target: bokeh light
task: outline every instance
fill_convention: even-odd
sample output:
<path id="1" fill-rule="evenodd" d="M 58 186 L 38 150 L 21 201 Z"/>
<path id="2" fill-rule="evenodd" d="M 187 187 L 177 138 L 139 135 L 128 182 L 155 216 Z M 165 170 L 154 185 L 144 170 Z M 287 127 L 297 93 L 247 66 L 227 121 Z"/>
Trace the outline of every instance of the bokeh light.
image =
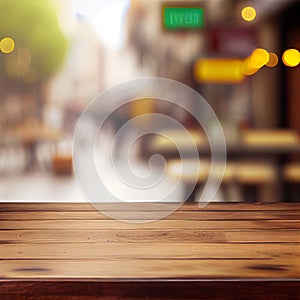
<path id="1" fill-rule="evenodd" d="M 279 60 L 277 54 L 273 53 L 269 53 L 269 60 L 267 64 L 266 65 L 266 66 L 271 67 L 275 67 L 278 63 Z"/>
<path id="2" fill-rule="evenodd" d="M 0 42 L 0 49 L 3 53 L 7 54 L 12 52 L 14 50 L 15 46 L 14 40 L 13 39 L 9 37 L 7 37 L 3 38 Z"/>
<path id="3" fill-rule="evenodd" d="M 254 50 L 251 56 L 251 63 L 254 68 L 261 68 L 269 62 L 270 58 L 269 52 L 267 50 L 260 48 L 258 48 Z"/>
<path id="4" fill-rule="evenodd" d="M 293 67 L 295 67 L 299 65 L 300 61 L 300 54 L 298 50 L 294 49 L 289 49 L 285 51 L 282 58 L 283 62 L 286 66 Z"/>
<path id="5" fill-rule="evenodd" d="M 195 63 L 194 70 L 194 74 L 197 81 L 203 83 L 225 83 L 223 84 L 229 83 L 233 84 L 234 83 L 240 83 L 244 79 L 244 75 L 242 72 L 241 68 L 243 61 L 239 59 L 225 59 L 201 58 Z"/>
<path id="6" fill-rule="evenodd" d="M 249 6 L 245 7 L 244 7 L 241 12 L 241 15 L 244 20 L 249 22 L 254 20 L 256 17 L 256 11 L 253 7 Z"/>
<path id="7" fill-rule="evenodd" d="M 247 58 L 246 58 L 244 62 L 242 63 L 241 70 L 243 74 L 248 76 L 253 75 L 260 69 L 255 67 L 252 64 L 251 60 L 251 56 Z"/>

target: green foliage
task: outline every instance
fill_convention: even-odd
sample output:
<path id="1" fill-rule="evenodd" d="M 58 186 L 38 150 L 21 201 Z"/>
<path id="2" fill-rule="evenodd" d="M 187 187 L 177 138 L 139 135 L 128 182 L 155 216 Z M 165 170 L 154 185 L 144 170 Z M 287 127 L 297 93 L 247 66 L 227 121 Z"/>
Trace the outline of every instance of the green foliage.
<path id="1" fill-rule="evenodd" d="M 39 80 L 44 80 L 53 74 L 64 61 L 67 48 L 67 41 L 61 30 L 58 20 L 57 12 L 51 0 L 0 0 L 0 40 L 5 37 L 10 37 L 14 39 L 15 43 L 15 50 L 9 54 L 0 53 L 0 76 L 2 76 L 19 79 L 33 72 Z M 30 56 L 23 55 L 24 51 Z M 27 58 L 27 62 L 21 61 Z"/>

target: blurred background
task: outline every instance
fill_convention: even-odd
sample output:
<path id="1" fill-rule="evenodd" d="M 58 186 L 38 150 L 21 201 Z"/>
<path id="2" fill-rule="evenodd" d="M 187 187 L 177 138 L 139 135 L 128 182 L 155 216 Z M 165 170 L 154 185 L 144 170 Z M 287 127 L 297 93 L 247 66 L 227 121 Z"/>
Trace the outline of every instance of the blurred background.
<path id="1" fill-rule="evenodd" d="M 165 77 L 184 83 L 201 94 L 214 109 L 223 127 L 228 149 L 228 162 L 222 185 L 214 201 L 299 201 L 300 197 L 300 21 L 300 0 L 202 0 L 198 1 L 128 0 L 0 0 L 0 201 L 85 201 L 77 186 L 72 167 L 72 140 L 77 120 L 88 103 L 102 91 L 128 80 L 148 76 Z M 146 136 L 141 140 L 135 155 L 135 163 L 142 169 L 147 166 L 149 157 L 158 152 L 166 158 L 165 168 L 167 180 L 162 188 L 168 190 L 180 176 L 182 186 L 169 200 L 181 201 L 185 196 L 185 191 L 192 179 L 197 181 L 197 187 L 189 199 L 197 201 L 209 173 L 210 157 L 208 144 L 202 129 L 190 114 L 178 108 L 170 107 L 161 101 L 144 99 L 132 103 L 118 112 L 101 139 L 98 153 L 100 160 L 107 155 L 106 142 L 111 139 L 122 122 L 145 113 L 159 112 L 172 116 L 189 129 L 199 149 L 200 163 L 189 158 L 189 143 L 182 132 L 165 128 L 174 143 L 186 147 L 187 155 L 181 161 L 173 145 L 160 136 Z M 154 195 L 148 194 L 148 198 L 153 200 Z M 198 106 L 194 105 L 193 110 L 197 112 Z"/>

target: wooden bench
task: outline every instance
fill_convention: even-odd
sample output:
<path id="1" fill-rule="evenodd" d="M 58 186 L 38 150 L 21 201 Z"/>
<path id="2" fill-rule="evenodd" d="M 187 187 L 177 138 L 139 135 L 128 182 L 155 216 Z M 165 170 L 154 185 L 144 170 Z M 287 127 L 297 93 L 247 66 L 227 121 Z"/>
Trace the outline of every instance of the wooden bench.
<path id="1" fill-rule="evenodd" d="M 184 205 L 164 219 L 155 222 L 136 224 L 112 220 L 89 204 L 29 203 L 1 203 L 0 208 L 0 299 L 111 299 L 173 299 L 195 298 L 202 299 L 300 299 L 300 233 L 300 205 L 284 203 L 271 204 L 219 203 L 210 204 L 201 209 L 195 204 Z M 149 208 L 153 213 L 167 208 L 159 204 L 149 207 L 143 203 L 133 205 L 129 204 L 106 204 L 101 206 L 104 212 L 122 210 L 129 220 L 146 220 L 149 216 Z"/>

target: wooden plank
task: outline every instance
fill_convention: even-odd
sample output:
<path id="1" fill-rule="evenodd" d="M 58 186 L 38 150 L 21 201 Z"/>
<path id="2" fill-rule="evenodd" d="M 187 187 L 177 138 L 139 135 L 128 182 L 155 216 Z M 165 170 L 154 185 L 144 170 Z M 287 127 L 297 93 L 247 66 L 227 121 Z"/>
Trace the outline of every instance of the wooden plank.
<path id="1" fill-rule="evenodd" d="M 107 279 L 112 278 L 116 279 L 137 278 L 178 278 L 182 279 L 187 278 L 258 278 L 300 278 L 300 260 L 293 260 L 282 258 L 273 258 L 271 259 L 251 259 L 247 260 L 233 259 L 214 259 L 210 260 L 194 259 L 186 259 L 178 260 L 170 259 L 156 260 L 152 259 L 146 260 L 139 260 L 135 259 L 127 260 L 56 260 L 6 260 L 0 261 L 0 278 L 28 278 L 32 279 L 67 278 L 92 278 Z"/>
<path id="2" fill-rule="evenodd" d="M 130 243 L 126 242 L 122 243 L 77 243 L 75 248 L 73 243 L 63 243 L 41 244 L 21 244 L 11 245 L 6 244 L 1 245 L 0 259 L 54 259 L 58 260 L 67 259 L 79 260 L 94 259 L 122 259 L 126 260 L 137 259 L 254 259 L 285 258 L 289 258 L 291 261 L 300 259 L 300 245 L 288 244 L 241 244 L 237 247 L 235 244 L 225 244 L 220 247 L 220 245 L 211 243 L 206 244 L 200 243 L 187 244 L 182 242 L 170 243 L 163 242 L 159 243 Z"/>
<path id="3" fill-rule="evenodd" d="M 241 220 L 228 220 L 206 221 L 184 220 L 161 220 L 153 222 L 143 223 L 136 224 L 136 223 L 123 222 L 112 220 L 25 220 L 23 221 L 0 221 L 0 229 L 28 229 L 35 230 L 44 229 L 48 230 L 61 229 L 70 229 L 83 230 L 92 229 L 105 230 L 109 229 L 116 230 L 134 230 L 138 229 L 142 230 L 165 229 L 181 229 L 185 228 L 190 230 L 195 229 L 209 229 L 220 230 L 222 231 L 226 229 L 242 230 L 257 229 L 300 229 L 300 220 Z"/>
<path id="4" fill-rule="evenodd" d="M 219 243 L 223 245 L 229 243 L 300 243 L 300 235 L 298 230 L 264 230 L 260 229 L 254 230 L 210 230 L 188 229 L 158 229 L 149 231 L 141 230 L 124 230 L 120 231 L 114 230 L 69 230 L 62 228 L 58 230 L 0 230 L 1 244 L 35 244 L 44 243 L 48 245 L 52 243 L 63 243 L 67 242 L 72 243 L 133 243 L 137 244 L 142 243 L 207 243 Z M 295 247 L 300 247 L 296 244 Z"/>
<path id="5" fill-rule="evenodd" d="M 295 211 L 242 211 L 237 213 L 236 211 L 220 211 L 217 213 L 214 211 L 204 211 L 201 210 L 197 211 L 176 211 L 164 218 L 164 219 L 175 220 L 203 220 L 201 221 L 210 220 L 254 220 L 252 219 L 261 220 L 295 220 L 299 219 L 299 212 Z M 111 218 L 97 211 L 78 211 L 68 212 L 70 211 L 62 212 L 52 211 L 40 212 L 34 211 L 22 212 L 19 211 L 15 212 L 0 212 L 0 220 L 106 220 Z M 152 217 L 151 213 L 143 211 L 128 211 L 121 215 L 127 219 L 146 220 Z M 113 212 L 112 211 L 105 212 L 109 215 Z"/>
<path id="6" fill-rule="evenodd" d="M 190 211 L 230 211 L 259 211 L 264 210 L 268 211 L 273 210 L 278 211 L 296 211 L 300 212 L 300 203 L 255 203 L 251 204 L 247 203 L 209 203 L 204 208 L 200 208 L 196 203 L 191 204 L 184 204 L 177 210 Z M 28 211 L 94 211 L 98 210 L 90 203 L 0 203 L 0 211 L 19 211 L 23 212 Z M 101 210 L 120 210 L 120 204 L 123 210 L 135 210 L 140 209 L 141 211 L 156 210 L 160 210 L 158 211 L 169 209 L 168 204 L 152 203 L 153 204 L 141 203 L 121 203 L 117 204 L 113 203 L 101 203 Z"/>
<path id="7" fill-rule="evenodd" d="M 140 224 L 126 223 L 108 219 L 89 204 L 75 204 L 40 204 L 36 210 L 36 204 L 21 204 L 0 205 L 0 265 L 0 299 L 46 299 L 50 295 L 62 299 L 81 299 L 109 295 L 108 299 L 118 299 L 130 295 L 136 299 L 143 299 L 150 295 L 157 300 L 163 295 L 164 299 L 175 298 L 180 299 L 199 294 L 199 285 L 189 285 L 204 282 L 203 291 L 210 284 L 210 291 L 218 291 L 216 299 L 223 299 L 224 291 L 221 281 L 235 279 L 232 284 L 240 284 L 227 292 L 231 299 L 234 292 L 237 299 L 259 299 L 262 294 L 264 299 L 287 299 L 291 292 L 299 296 L 299 284 L 294 279 L 300 278 L 300 261 L 299 204 L 210 204 L 201 210 L 196 204 L 183 206 L 164 220 Z M 145 206 L 141 203 L 139 207 L 125 204 L 123 210 L 128 218 L 145 218 L 168 208 L 167 206 Z M 112 204 L 106 204 L 103 209 L 108 213 L 117 213 L 123 206 Z M 135 289 L 125 285 L 117 292 L 116 285 L 129 282 L 137 282 Z M 85 290 L 82 281 L 90 281 L 92 285 L 89 290 Z M 276 280 L 277 284 L 286 278 L 285 285 L 274 286 L 270 279 Z M 22 280 L 36 280 L 36 283 L 27 284 Z M 250 294 L 251 287 L 257 289 L 254 296 Z M 267 280 L 262 287 L 257 279 Z M 207 291 L 203 299 L 211 299 L 210 295 Z M 169 290 L 176 291 L 171 298 Z M 164 286 L 155 286 L 160 282 Z M 97 282 L 101 285 L 95 288 Z M 50 284 L 53 279 L 55 284 Z"/>

